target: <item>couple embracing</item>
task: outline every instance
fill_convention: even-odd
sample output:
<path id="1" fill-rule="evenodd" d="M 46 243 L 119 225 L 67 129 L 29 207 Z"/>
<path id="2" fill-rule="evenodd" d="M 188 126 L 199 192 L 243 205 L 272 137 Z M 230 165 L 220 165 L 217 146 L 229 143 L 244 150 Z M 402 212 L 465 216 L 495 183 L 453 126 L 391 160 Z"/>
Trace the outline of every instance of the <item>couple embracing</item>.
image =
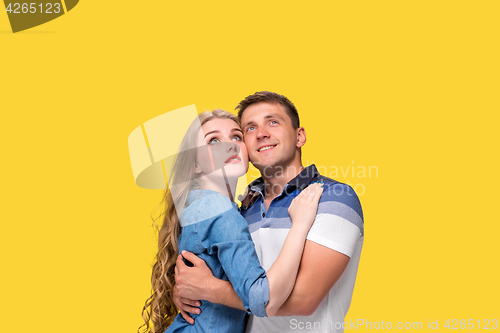
<path id="1" fill-rule="evenodd" d="M 181 144 L 180 151 L 185 152 L 177 157 L 165 196 L 166 208 L 159 236 L 159 245 L 152 276 L 153 294 L 146 302 L 143 312 L 146 332 L 289 332 L 299 330 L 303 332 L 342 332 L 344 319 L 350 304 L 364 237 L 362 209 L 358 198 L 351 187 L 320 175 L 314 164 L 304 168 L 301 161 L 301 148 L 306 142 L 306 131 L 300 126 L 298 112 L 290 99 L 278 94 L 264 91 L 248 96 L 237 105 L 238 117 L 221 110 L 203 113 L 192 123 Z M 249 160 L 263 176 L 249 184 L 247 194 L 239 208 L 234 201 L 237 179 L 247 173 Z"/>

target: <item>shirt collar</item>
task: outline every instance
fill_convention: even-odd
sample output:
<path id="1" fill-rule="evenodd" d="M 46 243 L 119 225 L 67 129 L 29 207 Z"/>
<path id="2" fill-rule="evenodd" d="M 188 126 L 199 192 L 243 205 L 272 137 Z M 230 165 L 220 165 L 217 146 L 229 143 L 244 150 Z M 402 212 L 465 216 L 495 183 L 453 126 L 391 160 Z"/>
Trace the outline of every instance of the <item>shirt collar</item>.
<path id="1" fill-rule="evenodd" d="M 296 188 L 303 190 L 310 184 L 313 179 L 320 175 L 318 171 L 314 164 L 313 164 L 303 169 L 295 178 L 294 178 L 288 182 L 285 186 L 284 190 L 288 193 L 292 192 Z M 265 192 L 265 184 L 262 177 L 261 177 L 249 183 L 249 187 L 251 191 L 258 192 L 263 196 Z"/>

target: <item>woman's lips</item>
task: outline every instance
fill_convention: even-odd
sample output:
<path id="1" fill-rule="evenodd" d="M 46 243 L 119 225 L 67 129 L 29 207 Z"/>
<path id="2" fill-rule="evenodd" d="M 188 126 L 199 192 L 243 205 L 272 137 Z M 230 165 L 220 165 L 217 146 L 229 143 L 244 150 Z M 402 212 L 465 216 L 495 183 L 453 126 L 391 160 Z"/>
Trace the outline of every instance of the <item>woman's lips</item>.
<path id="1" fill-rule="evenodd" d="M 241 161 L 241 158 L 237 155 L 232 155 L 234 156 L 230 156 L 225 162 L 226 163 L 233 163 Z"/>

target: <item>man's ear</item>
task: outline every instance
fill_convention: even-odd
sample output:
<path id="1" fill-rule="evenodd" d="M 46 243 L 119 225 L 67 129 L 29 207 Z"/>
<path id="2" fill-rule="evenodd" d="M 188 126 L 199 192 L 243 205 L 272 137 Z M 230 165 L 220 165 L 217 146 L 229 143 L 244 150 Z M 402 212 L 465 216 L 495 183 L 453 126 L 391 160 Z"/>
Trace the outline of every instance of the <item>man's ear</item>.
<path id="1" fill-rule="evenodd" d="M 299 127 L 297 130 L 297 140 L 296 147 L 299 148 L 305 145 L 306 141 L 306 133 L 304 128 L 303 127 Z"/>

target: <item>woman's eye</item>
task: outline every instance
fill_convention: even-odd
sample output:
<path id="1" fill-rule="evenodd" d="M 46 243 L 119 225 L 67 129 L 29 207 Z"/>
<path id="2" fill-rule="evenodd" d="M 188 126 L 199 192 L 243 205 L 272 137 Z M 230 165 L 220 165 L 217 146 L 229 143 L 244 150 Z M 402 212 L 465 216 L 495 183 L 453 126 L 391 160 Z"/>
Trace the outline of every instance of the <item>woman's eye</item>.
<path id="1" fill-rule="evenodd" d="M 233 140 L 237 141 L 241 141 L 243 139 L 241 137 L 237 135 L 238 136 L 233 137 Z"/>
<path id="2" fill-rule="evenodd" d="M 208 141 L 208 144 L 214 144 L 219 142 L 219 140 L 215 138 L 211 139 Z"/>

